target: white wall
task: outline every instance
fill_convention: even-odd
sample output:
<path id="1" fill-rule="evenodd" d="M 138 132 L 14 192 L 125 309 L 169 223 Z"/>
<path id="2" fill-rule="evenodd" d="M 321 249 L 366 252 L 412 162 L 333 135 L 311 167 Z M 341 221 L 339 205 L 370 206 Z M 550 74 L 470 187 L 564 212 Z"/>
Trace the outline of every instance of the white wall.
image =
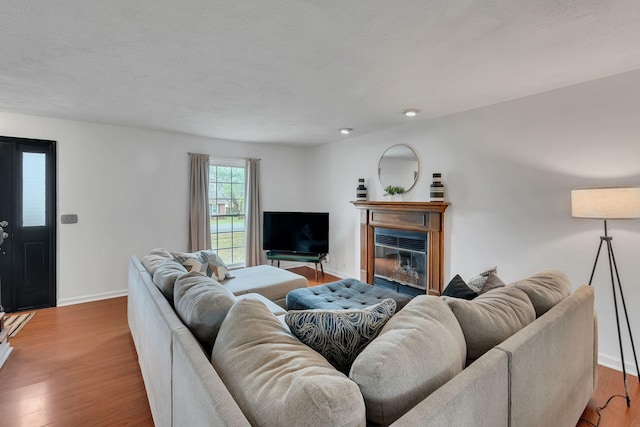
<path id="1" fill-rule="evenodd" d="M 451 203 L 446 213 L 446 250 L 445 273 L 446 280 L 459 273 L 466 279 L 496 264 L 499 275 L 507 282 L 516 281 L 544 268 L 555 268 L 567 272 L 575 287 L 588 282 L 603 225 L 600 221 L 573 219 L 570 212 L 570 189 L 594 186 L 640 186 L 640 72 L 633 72 L 426 122 L 410 122 L 405 126 L 313 148 L 316 181 L 324 180 L 324 196 L 315 200 L 316 207 L 331 211 L 331 249 L 329 269 L 342 275 L 359 277 L 358 212 L 348 201 L 354 200 L 358 178 L 366 177 L 370 200 L 382 200 L 383 190 L 376 177 L 379 156 L 392 144 L 405 143 L 414 148 L 421 159 L 421 175 L 415 188 L 405 195 L 405 200 L 428 200 L 432 172 L 441 172 L 446 188 L 446 200 Z M 640 313 L 634 308 L 640 306 L 640 221 L 611 221 L 610 229 L 632 326 L 640 347 Z M 615 365 L 620 362 L 607 259 L 601 258 L 594 281 L 600 325 L 600 362 Z M 625 359 L 634 363 L 628 344 Z"/>
<path id="2" fill-rule="evenodd" d="M 269 144 L 260 145 L 200 138 L 186 135 L 31 116 L 0 113 L 0 135 L 53 140 L 57 141 L 58 209 L 57 260 L 57 288 L 59 305 L 124 294 L 127 286 L 127 259 L 132 254 L 143 256 L 150 248 L 163 247 L 178 250 L 188 250 L 188 189 L 189 151 L 217 155 L 262 158 L 263 197 L 265 210 L 305 210 L 304 200 L 298 196 L 305 196 L 306 149 Z M 80 217 L 77 224 L 63 225 L 59 223 L 60 214 L 76 213 Z"/>

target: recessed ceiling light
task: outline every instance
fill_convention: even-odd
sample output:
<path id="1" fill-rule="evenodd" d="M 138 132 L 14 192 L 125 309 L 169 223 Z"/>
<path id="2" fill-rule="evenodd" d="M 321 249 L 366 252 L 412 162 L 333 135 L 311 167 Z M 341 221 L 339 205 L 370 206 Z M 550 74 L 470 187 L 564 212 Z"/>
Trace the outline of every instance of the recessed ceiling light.
<path id="1" fill-rule="evenodd" d="M 345 135 L 349 134 L 354 130 L 351 128 L 341 128 L 340 130 L 340 134 L 341 133 Z"/>
<path id="2" fill-rule="evenodd" d="M 405 116 L 410 117 L 415 117 L 420 111 L 420 109 L 413 108 L 411 109 L 406 109 L 402 112 Z"/>

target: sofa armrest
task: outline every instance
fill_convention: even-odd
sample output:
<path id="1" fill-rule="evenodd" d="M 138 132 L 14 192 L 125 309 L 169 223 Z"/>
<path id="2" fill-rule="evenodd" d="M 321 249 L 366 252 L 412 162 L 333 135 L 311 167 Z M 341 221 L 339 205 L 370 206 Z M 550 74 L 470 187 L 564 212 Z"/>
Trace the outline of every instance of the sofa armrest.
<path id="1" fill-rule="evenodd" d="M 185 329 L 175 331 L 173 343 L 173 426 L 215 426 L 250 427 L 250 424 L 238 406 L 205 354 L 191 333 Z"/>
<path id="2" fill-rule="evenodd" d="M 509 411 L 508 380 L 508 358 L 506 354 L 493 348 L 444 385 L 435 391 L 391 425 L 395 427 L 411 427 L 415 426 L 434 427 L 451 427 L 480 425 L 496 427 L 507 427 Z"/>
<path id="3" fill-rule="evenodd" d="M 496 348 L 508 354 L 510 362 L 510 382 L 511 424 L 523 427 L 536 427 L 541 425 L 570 426 L 576 425 L 594 390 L 594 297 L 593 288 L 585 285 L 580 287 L 572 294 L 525 328 L 500 344 Z"/>
<path id="4" fill-rule="evenodd" d="M 171 390 L 172 344 L 173 332 L 178 329 L 187 329 L 180 321 L 162 293 L 154 284 L 149 274 L 140 263 L 136 257 L 131 257 L 129 261 L 129 269 L 128 320 L 138 359 L 154 422 L 157 427 L 171 426 Z"/>

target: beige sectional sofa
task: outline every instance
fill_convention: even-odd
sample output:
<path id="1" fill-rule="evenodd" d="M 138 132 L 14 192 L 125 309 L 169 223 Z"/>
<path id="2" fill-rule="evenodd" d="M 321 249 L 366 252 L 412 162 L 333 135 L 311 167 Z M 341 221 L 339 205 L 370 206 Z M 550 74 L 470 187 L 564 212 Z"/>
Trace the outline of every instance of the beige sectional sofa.
<path id="1" fill-rule="evenodd" d="M 494 345 L 464 368 L 465 360 L 474 344 L 467 335 L 473 330 L 462 319 L 471 313 L 467 321 L 473 323 L 473 314 L 483 304 L 488 307 L 504 304 L 497 293 L 486 297 L 465 309 L 472 302 L 448 301 L 435 297 L 418 297 L 389 320 L 378 337 L 358 356 L 348 377 L 339 372 L 333 373 L 286 329 L 279 306 L 269 305 L 265 298 L 280 300 L 283 296 L 273 288 L 279 284 L 267 277 L 273 270 L 246 273 L 252 279 L 246 289 L 260 292 L 263 296 L 246 296 L 232 304 L 223 322 L 211 356 L 184 323 L 153 279 L 151 272 L 134 256 L 129 259 L 129 323 L 156 426 L 235 426 L 291 424 L 309 426 L 346 425 L 441 426 L 575 426 L 595 387 L 597 371 L 596 324 L 593 308 L 593 288 L 583 285 L 569 295 L 545 297 L 544 285 L 563 280 L 561 276 L 539 275 L 518 283 L 532 301 L 524 316 L 533 316 L 534 320 L 509 337 Z M 442 369 L 438 358 L 452 359 L 451 369 Z M 303 352 L 304 374 L 294 353 Z M 145 263 L 152 271 L 158 264 Z M 511 288 L 505 293 L 521 295 Z M 390 349 L 403 349 L 398 353 L 388 353 Z M 393 360 L 403 364 L 395 366 L 389 365 Z M 378 371 L 370 368 L 377 363 Z"/>

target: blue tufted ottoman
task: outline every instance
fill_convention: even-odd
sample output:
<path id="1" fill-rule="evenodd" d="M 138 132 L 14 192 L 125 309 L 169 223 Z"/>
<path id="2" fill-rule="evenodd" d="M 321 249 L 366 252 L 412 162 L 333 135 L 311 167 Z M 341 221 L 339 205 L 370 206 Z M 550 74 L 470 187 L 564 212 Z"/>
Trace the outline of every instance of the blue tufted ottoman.
<path id="1" fill-rule="evenodd" d="M 296 289 L 288 292 L 286 296 L 286 302 L 287 310 L 328 309 L 344 309 L 361 308 L 376 304 L 387 298 L 393 298 L 396 302 L 396 311 L 398 311 L 408 303 L 412 298 L 383 288 L 373 286 L 351 278 L 347 278 L 339 281 L 317 286 Z"/>

